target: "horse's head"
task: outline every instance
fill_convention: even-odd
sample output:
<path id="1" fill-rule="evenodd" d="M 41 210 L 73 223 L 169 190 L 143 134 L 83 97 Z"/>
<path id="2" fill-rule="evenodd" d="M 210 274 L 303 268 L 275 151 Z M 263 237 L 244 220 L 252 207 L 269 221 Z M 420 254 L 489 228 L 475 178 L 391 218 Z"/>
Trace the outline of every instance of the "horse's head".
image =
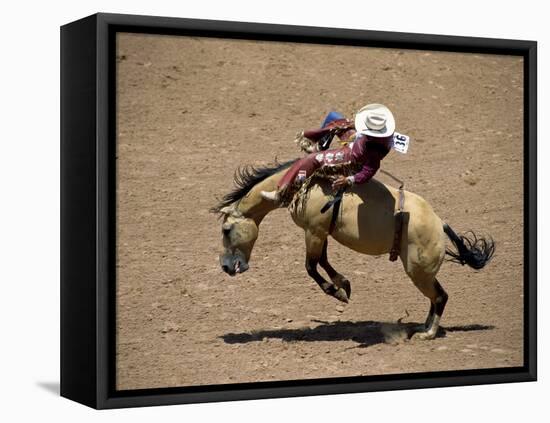
<path id="1" fill-rule="evenodd" d="M 249 268 L 248 263 L 254 244 L 258 236 L 258 230 L 259 220 L 269 212 L 278 207 L 272 202 L 264 200 L 260 194 L 261 189 L 273 190 L 276 186 L 275 180 L 270 184 L 261 188 L 261 183 L 276 175 L 281 173 L 296 161 L 292 160 L 281 164 L 277 163 L 273 166 L 261 167 L 245 166 L 237 169 L 234 178 L 235 188 L 224 196 L 221 201 L 211 211 L 223 217 L 222 230 L 224 250 L 219 258 L 222 270 L 232 276 L 238 273 L 242 273 Z M 243 213 L 236 208 L 235 204 L 239 204 L 242 210 L 245 201 L 249 211 L 255 209 L 255 220 L 248 217 L 248 212 Z"/>
<path id="2" fill-rule="evenodd" d="M 223 271 L 231 276 L 245 272 L 249 267 L 248 262 L 255 242 L 258 236 L 258 227 L 254 220 L 243 216 L 240 212 L 229 206 L 220 210 L 223 217 L 222 229 L 223 245 L 224 249 L 222 253 L 219 257 L 220 264 Z"/>

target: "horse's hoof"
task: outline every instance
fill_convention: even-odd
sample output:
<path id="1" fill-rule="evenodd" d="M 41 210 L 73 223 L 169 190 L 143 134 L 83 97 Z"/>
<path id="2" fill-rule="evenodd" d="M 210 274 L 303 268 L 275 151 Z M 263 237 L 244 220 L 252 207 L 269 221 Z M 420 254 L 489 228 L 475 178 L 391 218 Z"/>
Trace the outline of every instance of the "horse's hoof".
<path id="1" fill-rule="evenodd" d="M 351 286 L 350 282 L 346 279 L 344 279 L 341 284 L 341 288 L 344 289 L 348 298 L 348 300 L 351 299 Z"/>
<path id="2" fill-rule="evenodd" d="M 350 301 L 346 292 L 343 288 L 339 288 L 334 294 L 333 296 L 337 299 L 342 302 L 347 303 Z"/>
<path id="3" fill-rule="evenodd" d="M 414 334 L 413 337 L 414 339 L 427 340 L 431 340 L 435 338 L 436 336 L 436 334 L 428 331 L 422 331 Z"/>
<path id="4" fill-rule="evenodd" d="M 341 275 L 337 275 L 333 280 L 333 283 L 338 287 L 344 289 L 348 298 L 348 301 L 351 297 L 351 286 L 350 282 L 346 278 Z"/>

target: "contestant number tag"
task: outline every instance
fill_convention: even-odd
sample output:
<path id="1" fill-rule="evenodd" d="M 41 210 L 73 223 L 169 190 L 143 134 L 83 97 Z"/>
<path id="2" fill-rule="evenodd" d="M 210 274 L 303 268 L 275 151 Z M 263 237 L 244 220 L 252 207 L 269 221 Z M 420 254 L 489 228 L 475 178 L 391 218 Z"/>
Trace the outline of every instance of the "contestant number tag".
<path id="1" fill-rule="evenodd" d="M 409 142 L 410 138 L 408 136 L 395 132 L 393 138 L 393 148 L 397 151 L 401 153 L 406 154 L 409 146 Z"/>

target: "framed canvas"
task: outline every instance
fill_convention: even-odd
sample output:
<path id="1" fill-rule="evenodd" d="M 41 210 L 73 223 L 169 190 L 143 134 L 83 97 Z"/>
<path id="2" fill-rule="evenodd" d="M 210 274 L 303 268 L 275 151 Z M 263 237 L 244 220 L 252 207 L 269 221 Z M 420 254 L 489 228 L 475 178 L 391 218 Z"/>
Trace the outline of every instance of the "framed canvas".
<path id="1" fill-rule="evenodd" d="M 536 380 L 536 42 L 106 14 L 97 14 L 61 27 L 61 395 L 95 408 L 106 408 L 527 381 Z"/>

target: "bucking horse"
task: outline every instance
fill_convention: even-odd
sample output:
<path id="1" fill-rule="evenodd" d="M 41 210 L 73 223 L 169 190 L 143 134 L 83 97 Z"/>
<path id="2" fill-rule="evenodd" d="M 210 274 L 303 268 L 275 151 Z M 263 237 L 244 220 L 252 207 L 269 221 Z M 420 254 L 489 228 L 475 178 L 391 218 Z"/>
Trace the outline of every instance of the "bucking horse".
<path id="1" fill-rule="evenodd" d="M 348 189 L 342 198 L 338 213 L 332 222 L 332 213 L 322 213 L 321 210 L 333 196 L 330 181 L 319 179 L 308 188 L 307 199 L 292 202 L 288 209 L 294 221 L 305 233 L 306 255 L 305 267 L 308 275 L 316 281 L 325 294 L 347 303 L 351 296 L 351 284 L 347 278 L 332 267 L 328 259 L 327 248 L 329 236 L 341 244 L 359 253 L 370 255 L 381 255 L 389 253 L 394 245 L 396 228 L 395 210 L 399 200 L 399 190 L 374 179 L 362 185 L 355 185 Z M 403 220 L 399 243 L 398 254 L 406 273 L 415 285 L 431 302 L 425 325 L 414 335 L 422 339 L 432 339 L 436 336 L 448 297 L 436 276 L 446 256 L 452 261 L 478 270 L 483 268 L 493 256 L 495 245 L 490 237 L 479 237 L 472 232 L 461 235 L 454 232 L 449 225 L 441 220 L 427 201 L 415 193 L 403 190 L 403 211 L 408 218 Z M 232 276 L 248 271 L 250 258 L 258 233 L 260 224 L 266 215 L 279 206 L 261 196 L 260 191 L 274 191 L 287 168 L 295 161 L 264 167 L 240 167 L 235 174 L 235 188 L 225 195 L 211 211 L 218 213 L 222 219 L 223 251 L 219 258 L 222 271 Z M 330 280 L 326 280 L 318 271 L 318 266 L 324 269 Z M 446 236 L 450 239 L 452 247 L 446 248 Z"/>

